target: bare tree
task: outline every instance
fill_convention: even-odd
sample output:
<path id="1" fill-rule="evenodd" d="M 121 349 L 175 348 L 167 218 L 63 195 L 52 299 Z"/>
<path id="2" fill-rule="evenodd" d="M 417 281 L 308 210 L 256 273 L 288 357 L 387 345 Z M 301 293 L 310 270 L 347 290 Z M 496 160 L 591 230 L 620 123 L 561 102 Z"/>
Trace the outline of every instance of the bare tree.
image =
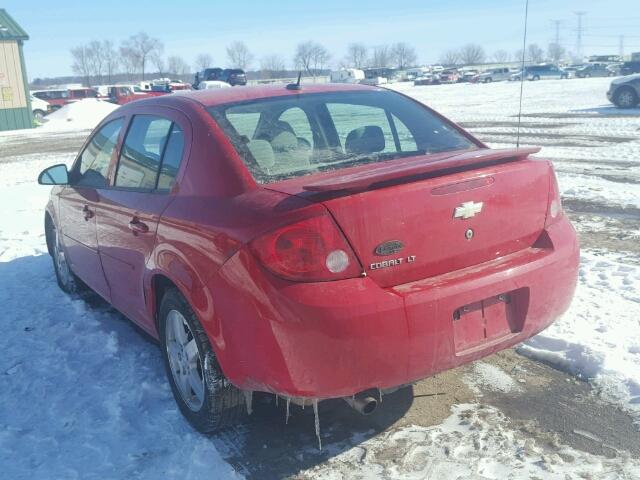
<path id="1" fill-rule="evenodd" d="M 484 62 L 486 55 L 483 47 L 477 44 L 470 43 L 461 48 L 460 52 L 461 62 L 464 64 L 476 64 Z"/>
<path id="2" fill-rule="evenodd" d="M 263 57 L 260 63 L 260 67 L 264 77 L 267 78 L 274 78 L 286 70 L 285 60 L 281 56 L 277 54 L 271 54 Z"/>
<path id="3" fill-rule="evenodd" d="M 395 64 L 399 69 L 403 69 L 415 64 L 417 59 L 417 55 L 415 49 L 407 44 L 403 42 L 395 43 L 391 48 L 391 54 Z"/>
<path id="4" fill-rule="evenodd" d="M 559 44 L 555 43 L 551 43 L 548 47 L 547 54 L 548 58 L 555 63 L 559 62 L 566 54 L 566 49 Z"/>
<path id="5" fill-rule="evenodd" d="M 84 46 L 80 46 L 71 49 L 70 51 L 72 58 L 72 68 L 73 72 L 83 77 L 86 85 L 90 87 L 90 79 L 92 71 L 92 67 L 90 57 L 90 53 L 88 47 Z"/>
<path id="6" fill-rule="evenodd" d="M 528 61 L 532 63 L 539 63 L 543 61 L 544 57 L 544 51 L 536 44 L 531 44 L 527 46 L 526 56 Z"/>
<path id="7" fill-rule="evenodd" d="M 104 62 L 104 56 L 102 50 L 102 46 L 101 42 L 97 41 L 91 41 L 86 47 L 85 49 L 92 76 L 94 77 L 94 81 L 101 85 L 102 82 L 102 78 Z"/>
<path id="8" fill-rule="evenodd" d="M 163 45 L 161 41 L 151 37 L 143 31 L 137 34 L 132 36 L 123 43 L 123 48 L 130 52 L 138 61 L 138 68 L 140 69 L 142 76 L 143 81 L 148 63 L 154 56 L 162 53 L 163 49 Z"/>
<path id="9" fill-rule="evenodd" d="M 448 65 L 452 66 L 460 64 L 461 59 L 461 55 L 459 50 L 451 49 L 444 52 L 440 57 L 440 62 L 444 65 Z"/>
<path id="10" fill-rule="evenodd" d="M 132 80 L 135 74 L 138 70 L 140 60 L 137 52 L 130 48 L 126 46 L 121 46 L 119 50 L 120 56 L 120 63 L 123 68 L 124 72 L 129 80 Z"/>
<path id="11" fill-rule="evenodd" d="M 345 57 L 345 62 L 346 66 L 355 68 L 360 69 L 366 66 L 368 51 L 368 47 L 361 43 L 350 43 L 347 49 L 347 53 Z"/>
<path id="12" fill-rule="evenodd" d="M 110 83 L 112 82 L 112 77 L 116 72 L 118 68 L 119 63 L 119 59 L 113 43 L 109 40 L 104 40 L 102 44 L 101 48 L 104 60 L 104 64 L 105 72 L 107 76 L 107 82 Z"/>
<path id="13" fill-rule="evenodd" d="M 189 73 L 189 68 L 187 64 L 183 58 L 179 56 L 174 56 L 167 57 L 167 73 L 180 77 L 185 75 Z"/>
<path id="14" fill-rule="evenodd" d="M 296 52 L 293 60 L 296 67 L 304 70 L 309 74 L 315 76 L 326 67 L 330 59 L 330 55 L 325 47 L 312 41 L 308 41 L 299 44 L 296 48 Z"/>
<path id="15" fill-rule="evenodd" d="M 237 68 L 245 70 L 249 67 L 253 60 L 253 56 L 246 45 L 242 42 L 233 42 L 231 45 L 227 46 L 226 50 L 228 62 L 229 66 L 233 68 Z"/>
<path id="16" fill-rule="evenodd" d="M 207 53 L 200 53 L 196 58 L 195 62 L 196 70 L 198 71 L 203 70 L 207 68 L 212 66 L 213 62 L 213 59 L 211 55 Z"/>
<path id="17" fill-rule="evenodd" d="M 509 53 L 505 50 L 500 49 L 500 50 L 495 51 L 493 55 L 493 60 L 497 63 L 504 63 L 509 61 Z"/>
<path id="18" fill-rule="evenodd" d="M 159 77 L 164 78 L 166 75 L 166 63 L 163 56 L 160 52 L 155 52 L 150 56 L 150 60 L 156 69 L 159 75 Z"/>
<path id="19" fill-rule="evenodd" d="M 374 67 L 383 68 L 389 67 L 392 63 L 393 58 L 392 57 L 391 48 L 387 45 L 380 45 L 373 48 L 372 55 L 370 59 L 370 66 Z"/>

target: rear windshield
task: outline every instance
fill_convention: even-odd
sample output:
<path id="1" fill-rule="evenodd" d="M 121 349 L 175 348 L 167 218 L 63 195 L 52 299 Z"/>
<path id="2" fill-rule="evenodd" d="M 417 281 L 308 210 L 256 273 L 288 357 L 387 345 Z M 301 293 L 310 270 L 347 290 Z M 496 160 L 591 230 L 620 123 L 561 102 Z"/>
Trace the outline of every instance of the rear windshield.
<path id="1" fill-rule="evenodd" d="M 337 170 L 358 165 L 432 153 L 479 148 L 450 124 L 442 120 L 421 105 L 401 95 L 386 91 L 348 92 L 322 93 L 260 99 L 208 108 L 209 112 L 225 132 L 257 183 L 268 183 L 324 171 Z"/>

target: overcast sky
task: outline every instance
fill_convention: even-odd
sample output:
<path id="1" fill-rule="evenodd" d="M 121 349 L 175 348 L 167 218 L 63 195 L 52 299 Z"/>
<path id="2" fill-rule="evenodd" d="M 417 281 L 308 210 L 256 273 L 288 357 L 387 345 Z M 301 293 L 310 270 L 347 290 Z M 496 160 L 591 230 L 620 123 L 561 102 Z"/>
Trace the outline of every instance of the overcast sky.
<path id="1" fill-rule="evenodd" d="M 163 41 L 166 55 L 181 55 L 191 66 L 197 54 L 207 52 L 213 56 L 215 65 L 226 65 L 225 45 L 237 40 L 244 41 L 256 57 L 255 66 L 259 65 L 260 56 L 279 53 L 290 64 L 296 43 L 310 39 L 322 43 L 332 54 L 333 63 L 337 64 L 344 56 L 347 44 L 360 41 L 370 46 L 403 41 L 415 46 L 420 63 L 437 63 L 442 51 L 472 42 L 481 44 L 489 55 L 496 50 L 505 49 L 512 54 L 521 47 L 525 1 L 489 0 L 390 0 L 252 1 L 204 1 L 200 0 L 143 2 L 118 0 L 90 2 L 4 0 L 2 5 L 31 36 L 24 47 L 29 78 L 71 74 L 69 48 L 95 40 L 110 39 L 117 43 L 142 30 Z M 619 52 L 620 35 L 625 35 L 624 52 L 640 51 L 640 11 L 637 0 L 530 0 L 529 43 L 537 43 L 544 48 L 555 38 L 555 20 L 561 20 L 560 41 L 568 50 L 575 50 L 576 43 L 577 11 L 586 11 L 584 18 L 583 51 L 587 54 Z"/>

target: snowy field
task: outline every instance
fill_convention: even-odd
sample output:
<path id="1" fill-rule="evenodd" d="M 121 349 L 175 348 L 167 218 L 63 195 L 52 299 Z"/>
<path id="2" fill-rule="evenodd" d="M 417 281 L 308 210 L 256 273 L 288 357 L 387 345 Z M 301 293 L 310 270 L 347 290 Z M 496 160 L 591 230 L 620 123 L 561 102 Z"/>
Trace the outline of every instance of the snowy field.
<path id="1" fill-rule="evenodd" d="M 263 464 L 277 438 L 263 433 L 257 447 L 254 432 L 263 425 L 243 427 L 221 436 L 205 437 L 194 432 L 180 416 L 166 381 L 157 347 L 120 315 L 96 299 L 70 298 L 57 288 L 41 225 L 49 189 L 34 184 L 39 171 L 50 164 L 70 162 L 90 127 L 108 108 L 95 107 L 68 115 L 64 113 L 39 130 L 0 134 L 0 325 L 4 331 L 0 364 L 0 477 L 10 479 L 159 479 L 276 478 Z M 554 159 L 565 204 L 579 232 L 583 246 L 578 289 L 571 309 L 549 329 L 517 348 L 521 354 L 551 364 L 567 374 L 566 382 L 585 379 L 597 394 L 589 399 L 625 410 L 640 425 L 640 109 L 620 111 L 608 104 L 604 95 L 609 79 L 526 82 L 521 144 L 544 146 L 541 155 Z M 444 421 L 429 425 L 407 425 L 398 419 L 378 432 L 352 433 L 337 440 L 320 406 L 324 449 L 318 453 L 312 429 L 289 454 L 301 467 L 288 473 L 295 478 L 347 479 L 358 478 L 523 478 L 588 478 L 599 479 L 640 478 L 640 460 L 621 448 L 608 455 L 596 455 L 554 439 L 550 444 L 528 430 L 516 426 L 513 420 L 477 394 L 468 401 L 453 403 Z M 467 128 L 492 147 L 514 145 L 519 85 L 505 82 L 481 85 L 464 84 L 420 87 L 399 83 L 392 87 L 421 100 Z M 493 390 L 496 395 L 512 396 L 524 388 L 523 379 L 488 362 L 479 362 L 465 371 L 464 382 L 471 391 Z M 245 452 L 264 451 L 259 462 Z M 290 433 L 279 421 L 276 436 Z M 307 421 L 298 411 L 292 423 Z M 577 432 L 584 437 L 598 432 Z"/>

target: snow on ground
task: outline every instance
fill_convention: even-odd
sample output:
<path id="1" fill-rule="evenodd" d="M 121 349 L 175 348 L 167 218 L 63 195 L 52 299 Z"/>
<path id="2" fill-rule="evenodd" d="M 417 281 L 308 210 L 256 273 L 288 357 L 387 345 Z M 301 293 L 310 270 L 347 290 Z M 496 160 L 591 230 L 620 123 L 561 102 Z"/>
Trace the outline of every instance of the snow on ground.
<path id="1" fill-rule="evenodd" d="M 558 444 L 554 445 L 553 451 L 545 450 L 521 432 L 511 428 L 508 419 L 497 409 L 476 404 L 460 404 L 453 407 L 452 415 L 440 425 L 432 427 L 412 426 L 386 432 L 334 456 L 326 463 L 301 474 L 301 478 L 312 478 L 316 480 L 387 479 L 523 479 L 548 479 L 552 480 L 587 479 L 610 480 L 625 478 L 638 478 L 640 474 L 640 461 L 632 459 L 627 456 L 611 460 L 595 456 Z M 333 449 L 337 452 L 343 451 L 336 445 Z"/>
<path id="2" fill-rule="evenodd" d="M 118 105 L 98 99 L 84 99 L 77 102 L 67 104 L 58 110 L 45 117 L 45 122 L 41 129 L 47 131 L 82 130 L 94 128 L 101 120 L 118 107 Z"/>
<path id="3" fill-rule="evenodd" d="M 626 264 L 587 251 L 582 253 L 578 285 L 575 298 L 569 311 L 549 328 L 520 347 L 519 352 L 531 357 L 549 362 L 559 368 L 588 379 L 601 390 L 604 396 L 619 403 L 635 415 L 640 424 L 640 267 Z"/>
<path id="4" fill-rule="evenodd" d="M 3 331 L 3 354 L 0 360 L 0 463 L 3 477 L 14 479 L 191 478 L 233 478 L 238 476 L 221 457 L 210 438 L 196 434 L 179 414 L 167 384 L 156 345 L 146 341 L 127 321 L 104 305 L 89 305 L 83 300 L 67 296 L 57 288 L 41 225 L 48 189 L 34 184 L 38 171 L 51 164 L 72 161 L 73 154 L 53 153 L 46 156 L 26 154 L 0 160 L 0 326 Z M 508 423 L 499 411 L 479 405 L 456 405 L 450 418 L 440 426 L 393 429 L 345 451 L 332 444 L 324 447 L 337 453 L 330 461 L 300 475 L 317 478 L 488 478 L 638 478 L 638 464 L 626 459 L 605 460 L 558 445 L 551 454 Z M 607 180 L 597 173 L 604 171 L 633 180 L 638 178 L 640 112 L 612 110 L 603 97 L 608 79 L 545 81 L 525 84 L 524 137 L 529 144 L 545 143 L 543 154 L 556 160 L 563 197 L 607 203 L 615 206 L 638 205 L 638 191 L 631 182 Z M 553 326 L 521 347 L 522 352 L 549 362 L 592 381 L 606 396 L 634 412 L 640 411 L 640 267 L 617 261 L 613 253 L 584 251 L 576 297 L 568 313 Z M 421 99 L 458 122 L 467 123 L 476 134 L 496 146 L 512 144 L 518 92 L 516 83 L 422 87 L 395 85 L 397 89 Z M 91 129 L 79 116 L 72 121 L 60 120 L 59 135 L 52 127 L 0 135 L 0 150 L 21 141 L 77 134 L 73 129 Z M 518 388 L 505 372 L 480 361 L 471 382 L 506 393 Z M 561 134 L 553 143 L 548 141 L 549 124 Z"/>
<path id="5" fill-rule="evenodd" d="M 53 155 L 23 163 L 0 163 L 0 325 L 3 331 L 0 364 L 0 462 L 3 478 L 14 480 L 31 479 L 104 479 L 109 478 L 166 479 L 237 478 L 235 472 L 220 456 L 210 439 L 193 431 L 178 411 L 167 383 L 157 345 L 145 341 L 129 322 L 105 306 L 88 306 L 84 300 L 67 296 L 57 287 L 50 258 L 47 254 L 42 230 L 43 212 L 49 189 L 33 183 L 40 168 L 74 158 Z"/>
<path id="6" fill-rule="evenodd" d="M 638 109 L 616 109 L 605 97 L 611 78 L 593 78 L 588 79 L 550 80 L 524 83 L 521 134 L 521 145 L 544 147 L 539 155 L 554 160 L 559 176 L 559 181 L 564 198 L 604 200 L 609 204 L 640 207 L 640 116 Z M 408 83 L 391 84 L 391 88 L 412 96 L 466 127 L 492 147 L 510 147 L 515 145 L 520 87 L 519 82 L 496 82 L 489 84 L 462 84 L 416 87 Z M 615 180 L 632 181 L 636 184 L 623 184 Z"/>

